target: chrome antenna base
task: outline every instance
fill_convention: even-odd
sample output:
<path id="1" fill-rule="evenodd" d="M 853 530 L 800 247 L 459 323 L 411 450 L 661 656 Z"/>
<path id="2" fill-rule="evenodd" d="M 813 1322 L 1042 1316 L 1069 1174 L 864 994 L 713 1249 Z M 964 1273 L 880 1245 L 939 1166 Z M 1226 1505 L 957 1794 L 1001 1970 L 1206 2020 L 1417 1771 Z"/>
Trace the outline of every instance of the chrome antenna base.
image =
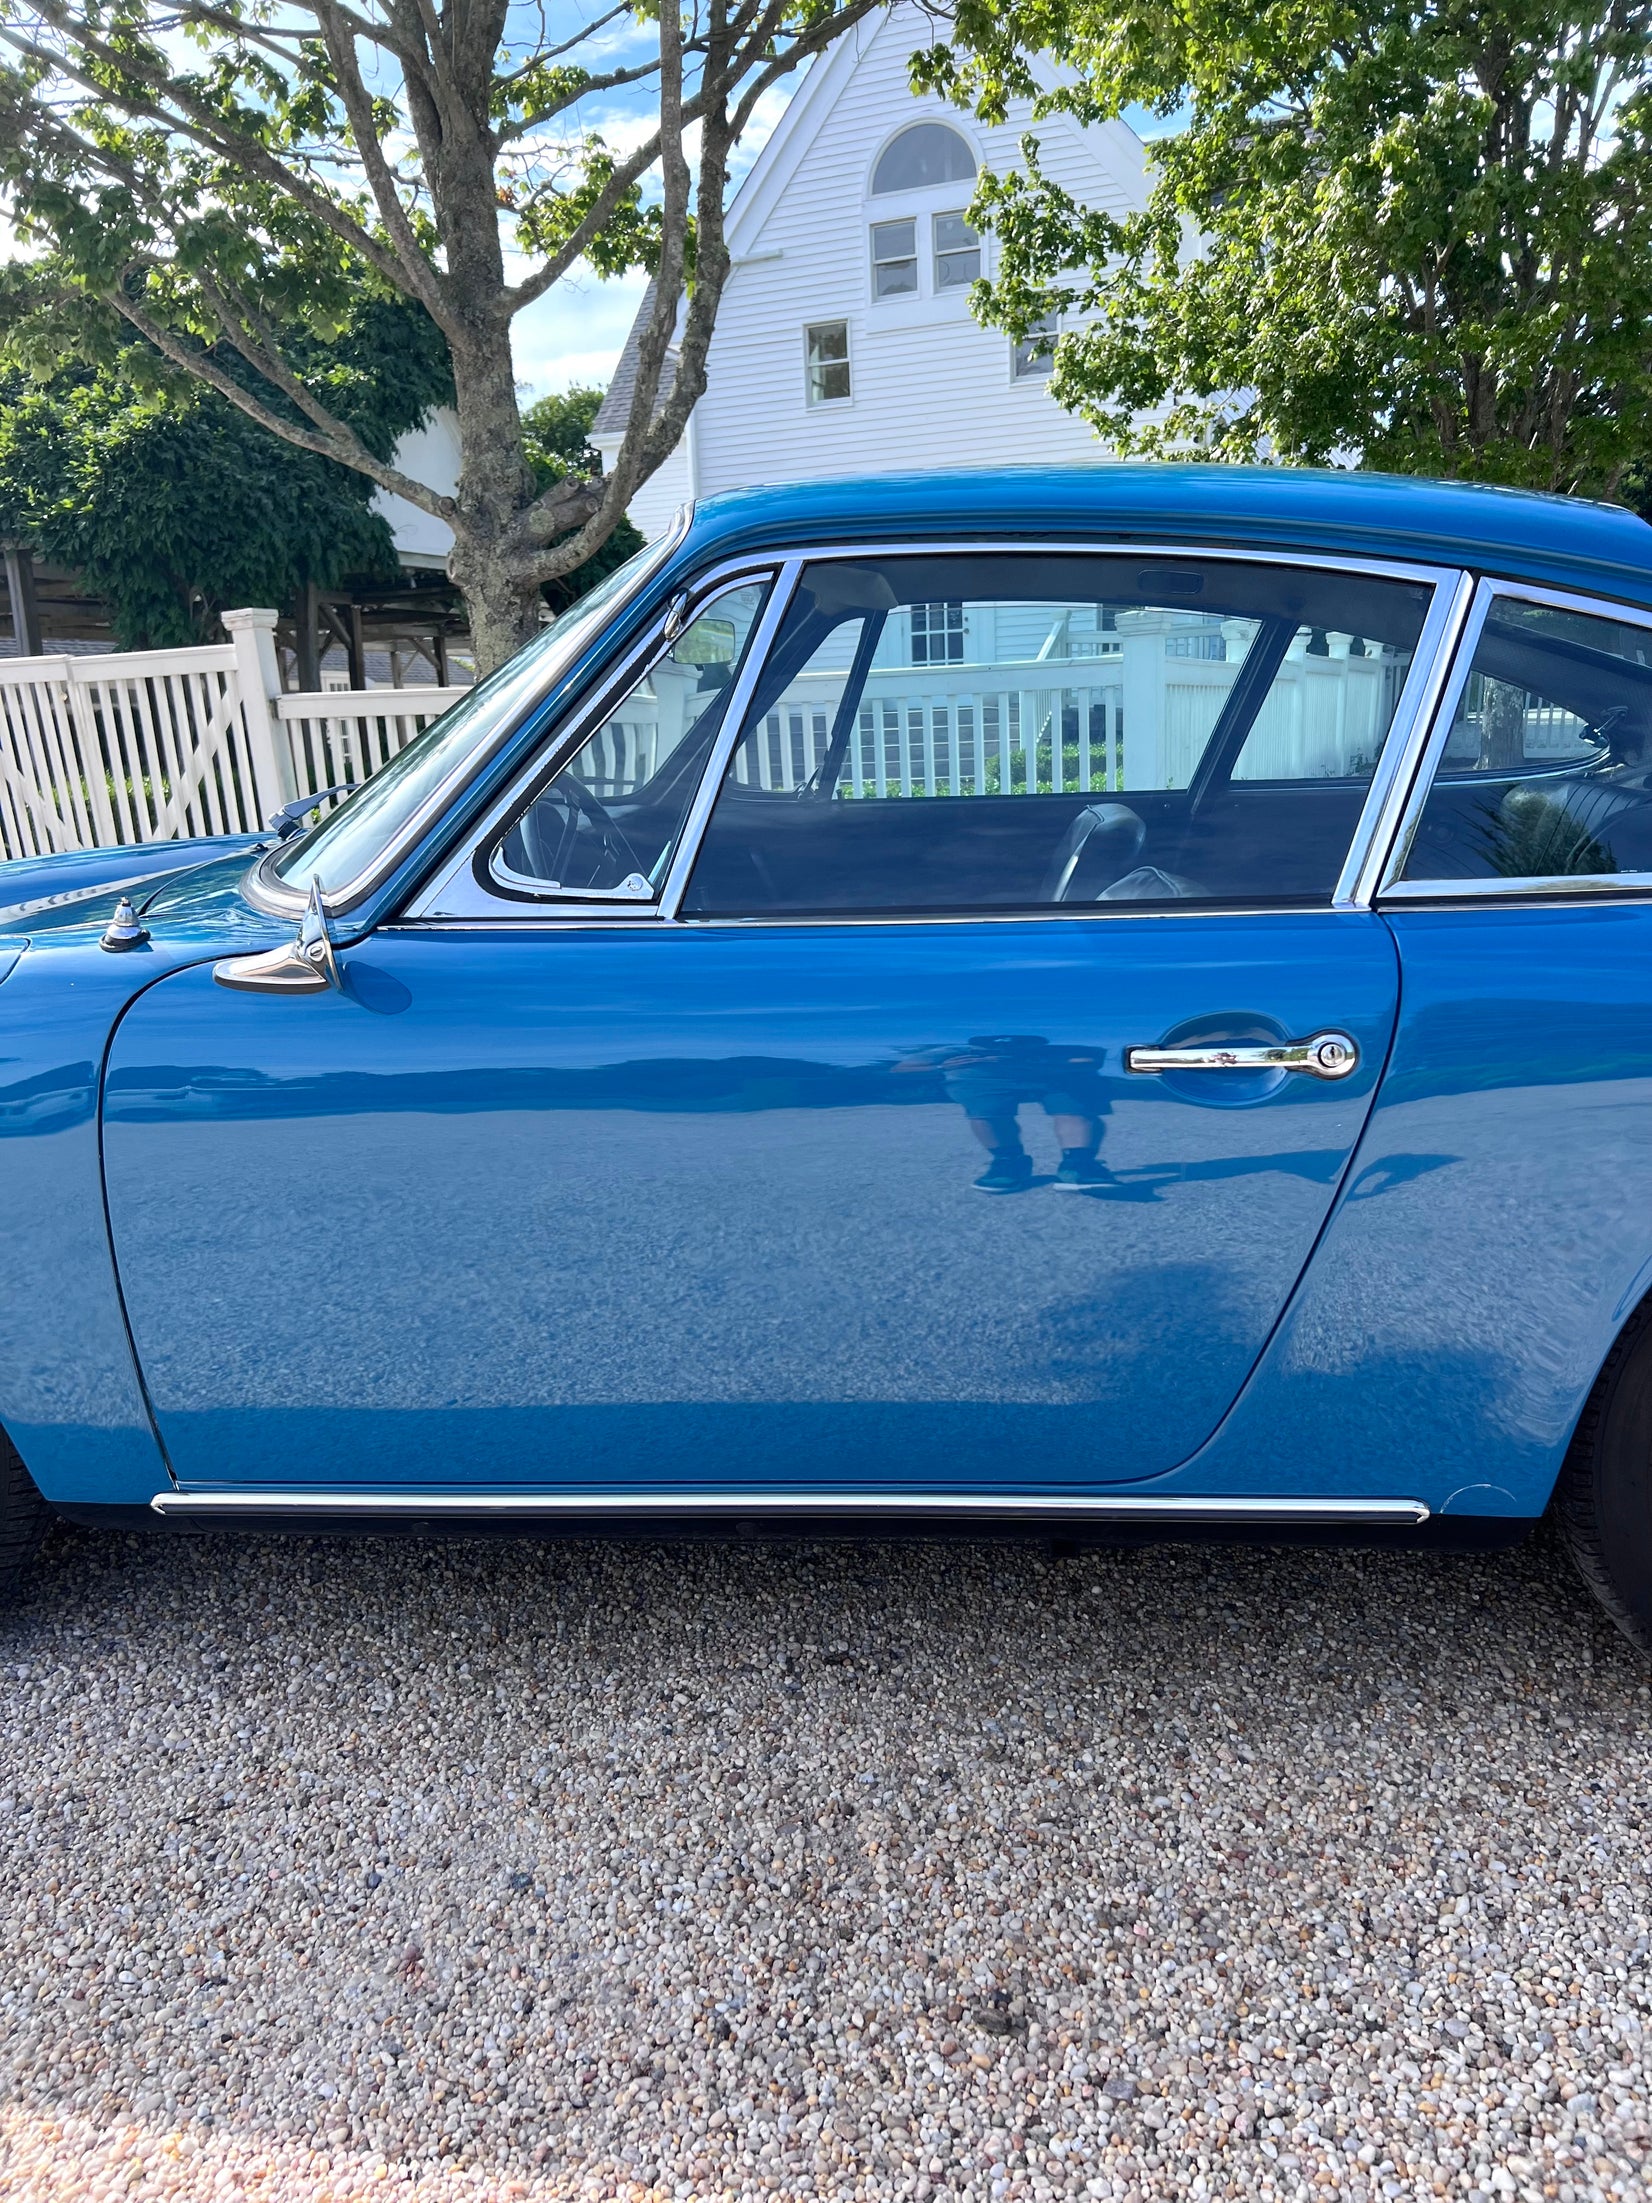
<path id="1" fill-rule="evenodd" d="M 140 923 L 134 906 L 129 896 L 122 894 L 101 938 L 101 948 L 111 952 L 122 952 L 134 949 L 149 941 L 149 931 Z"/>

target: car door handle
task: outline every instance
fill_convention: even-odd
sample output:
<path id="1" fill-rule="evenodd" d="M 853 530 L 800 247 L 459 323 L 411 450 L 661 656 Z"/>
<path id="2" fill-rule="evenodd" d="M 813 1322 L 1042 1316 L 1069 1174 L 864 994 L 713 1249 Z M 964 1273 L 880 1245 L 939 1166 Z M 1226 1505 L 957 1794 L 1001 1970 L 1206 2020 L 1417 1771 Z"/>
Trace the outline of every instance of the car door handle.
<path id="1" fill-rule="evenodd" d="M 1360 1054 L 1355 1040 L 1343 1032 L 1327 1031 L 1298 1042 L 1271 1044 L 1205 1042 L 1172 1046 L 1136 1046 L 1125 1050 L 1126 1069 L 1133 1073 L 1158 1073 L 1197 1070 L 1253 1072 L 1274 1070 L 1293 1071 L 1332 1081 L 1346 1077 L 1356 1069 Z"/>

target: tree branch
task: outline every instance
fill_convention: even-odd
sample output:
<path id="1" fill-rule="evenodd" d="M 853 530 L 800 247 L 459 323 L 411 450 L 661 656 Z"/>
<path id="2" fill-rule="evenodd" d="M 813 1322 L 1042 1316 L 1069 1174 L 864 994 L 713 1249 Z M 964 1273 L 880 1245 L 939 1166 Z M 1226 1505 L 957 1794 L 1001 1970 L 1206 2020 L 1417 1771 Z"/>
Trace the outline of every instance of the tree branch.
<path id="1" fill-rule="evenodd" d="M 302 427 L 264 405 L 204 352 L 192 350 L 175 334 L 119 290 L 104 293 L 105 302 L 174 365 L 218 391 L 248 417 L 284 441 L 364 474 L 387 491 L 401 496 L 433 516 L 452 521 L 456 501 L 377 459 L 346 424 L 317 408 L 330 427 Z M 248 356 L 229 328 L 225 331 L 239 351 Z"/>

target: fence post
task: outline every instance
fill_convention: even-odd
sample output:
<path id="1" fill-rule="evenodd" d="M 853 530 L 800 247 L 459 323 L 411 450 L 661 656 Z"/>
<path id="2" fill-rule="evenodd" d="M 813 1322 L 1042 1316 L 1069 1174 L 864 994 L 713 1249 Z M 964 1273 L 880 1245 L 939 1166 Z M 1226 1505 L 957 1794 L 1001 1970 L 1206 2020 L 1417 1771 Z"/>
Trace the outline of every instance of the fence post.
<path id="1" fill-rule="evenodd" d="M 255 782 L 256 814 L 248 823 L 255 831 L 274 810 L 294 799 L 297 792 L 288 749 L 274 709 L 274 700 L 282 690 L 274 637 L 278 614 L 274 609 L 253 607 L 227 610 L 220 617 L 235 651 L 237 679 Z"/>

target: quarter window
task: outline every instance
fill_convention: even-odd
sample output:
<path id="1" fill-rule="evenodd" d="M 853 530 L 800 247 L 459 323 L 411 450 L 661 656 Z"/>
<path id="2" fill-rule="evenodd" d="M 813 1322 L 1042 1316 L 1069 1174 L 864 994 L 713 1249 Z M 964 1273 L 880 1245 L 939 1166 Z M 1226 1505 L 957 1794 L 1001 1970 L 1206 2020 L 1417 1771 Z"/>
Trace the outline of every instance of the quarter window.
<path id="1" fill-rule="evenodd" d="M 1427 587 L 1314 568 L 1007 552 L 822 562 L 807 569 L 759 679 L 690 882 L 684 912 L 727 915 L 1196 902 L 1324 903 L 1345 859 L 1426 611 Z"/>
<path id="2" fill-rule="evenodd" d="M 981 275 L 981 251 L 979 235 L 960 213 L 937 214 L 933 219 L 935 286 L 937 292 L 970 284 Z"/>
<path id="3" fill-rule="evenodd" d="M 766 584 L 754 582 L 733 587 L 714 598 L 634 685 L 519 815 L 494 853 L 493 882 L 507 891 L 649 903 L 658 893 L 766 592 Z"/>
<path id="4" fill-rule="evenodd" d="M 852 396 L 848 327 L 846 322 L 835 321 L 809 326 L 806 331 L 807 390 L 809 403 L 815 405 L 846 401 Z"/>
<path id="5" fill-rule="evenodd" d="M 918 288 L 918 268 L 915 219 L 874 224 L 871 231 L 873 266 L 873 293 L 878 298 L 917 293 Z"/>
<path id="6" fill-rule="evenodd" d="M 1652 873 L 1652 630 L 1626 621 L 1496 597 L 1491 602 L 1404 867 L 1404 880 L 1429 882 Z"/>

